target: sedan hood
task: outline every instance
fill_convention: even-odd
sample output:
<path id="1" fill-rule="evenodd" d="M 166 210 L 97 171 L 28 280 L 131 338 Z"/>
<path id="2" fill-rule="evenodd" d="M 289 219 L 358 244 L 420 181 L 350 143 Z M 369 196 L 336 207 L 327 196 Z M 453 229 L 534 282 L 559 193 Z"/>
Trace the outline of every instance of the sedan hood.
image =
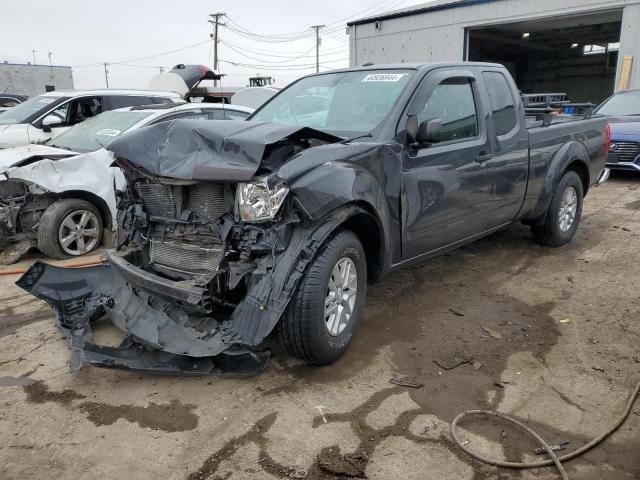
<path id="1" fill-rule="evenodd" d="M 19 147 L 4 149 L 0 149 L 0 173 L 4 173 L 10 167 L 24 166 L 44 159 L 49 159 L 56 160 L 77 155 L 79 153 L 45 145 L 35 145 L 33 144 Z"/>
<path id="2" fill-rule="evenodd" d="M 299 126 L 260 122 L 228 121 L 175 120 L 142 128 L 118 137 L 109 144 L 108 149 L 114 153 L 116 160 L 122 159 L 143 169 L 156 176 L 187 180 L 232 181 L 246 181 L 251 179 L 277 146 L 316 140 L 325 143 L 337 143 L 341 138 L 313 129 Z"/>
<path id="3" fill-rule="evenodd" d="M 625 117 L 612 117 L 608 118 L 609 123 L 611 130 L 612 135 L 640 135 L 640 116 L 629 116 Z"/>

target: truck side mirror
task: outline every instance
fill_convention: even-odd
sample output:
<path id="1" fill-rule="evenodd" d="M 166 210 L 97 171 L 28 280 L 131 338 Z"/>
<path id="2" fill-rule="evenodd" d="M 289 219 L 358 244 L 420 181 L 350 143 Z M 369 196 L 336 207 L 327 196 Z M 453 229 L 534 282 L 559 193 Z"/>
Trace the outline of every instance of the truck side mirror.
<path id="1" fill-rule="evenodd" d="M 419 145 L 430 145 L 441 141 L 442 129 L 442 120 L 439 118 L 427 120 L 420 123 L 415 137 L 416 141 Z"/>

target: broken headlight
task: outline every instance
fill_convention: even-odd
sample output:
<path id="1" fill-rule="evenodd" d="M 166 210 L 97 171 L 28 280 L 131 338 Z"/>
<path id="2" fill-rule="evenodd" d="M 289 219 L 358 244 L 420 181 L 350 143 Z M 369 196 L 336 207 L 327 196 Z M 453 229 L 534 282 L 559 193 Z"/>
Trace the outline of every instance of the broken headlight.
<path id="1" fill-rule="evenodd" d="M 257 178 L 254 182 L 248 183 L 239 183 L 237 189 L 237 200 L 239 215 L 241 220 L 247 222 L 259 222 L 273 220 L 284 201 L 289 191 L 284 181 L 276 177 L 268 177 L 264 178 Z"/>

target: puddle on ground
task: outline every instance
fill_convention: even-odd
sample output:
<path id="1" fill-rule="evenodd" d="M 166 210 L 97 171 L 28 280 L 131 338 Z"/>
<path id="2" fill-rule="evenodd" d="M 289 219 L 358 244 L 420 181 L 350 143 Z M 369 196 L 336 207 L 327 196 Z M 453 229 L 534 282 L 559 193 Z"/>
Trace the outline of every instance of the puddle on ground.
<path id="1" fill-rule="evenodd" d="M 73 400 L 84 400 L 86 396 L 68 389 L 58 392 L 48 390 L 46 384 L 42 381 L 33 381 L 29 384 L 22 385 L 27 397 L 27 402 L 38 404 L 50 402 L 82 411 L 89 420 L 97 426 L 111 425 L 121 418 L 133 423 L 137 423 L 140 427 L 172 432 L 192 430 L 197 427 L 199 418 L 194 412 L 196 405 L 190 404 L 183 404 L 176 399 L 168 404 L 159 404 L 152 402 L 146 407 L 130 405 L 113 405 L 92 401 L 86 401 L 72 405 Z"/>
<path id="2" fill-rule="evenodd" d="M 34 384 L 36 381 L 28 377 L 15 377 L 5 376 L 0 378 L 0 387 L 23 386 L 28 386 Z"/>
<path id="3" fill-rule="evenodd" d="M 111 425 L 121 418 L 133 423 L 137 423 L 140 427 L 171 432 L 194 430 L 198 424 L 198 416 L 192 411 L 197 407 L 192 404 L 183 404 L 177 400 L 173 401 L 166 405 L 151 402 L 147 407 L 127 405 L 111 405 L 95 402 L 83 402 L 77 407 L 87 415 L 87 419 L 97 426 Z"/>

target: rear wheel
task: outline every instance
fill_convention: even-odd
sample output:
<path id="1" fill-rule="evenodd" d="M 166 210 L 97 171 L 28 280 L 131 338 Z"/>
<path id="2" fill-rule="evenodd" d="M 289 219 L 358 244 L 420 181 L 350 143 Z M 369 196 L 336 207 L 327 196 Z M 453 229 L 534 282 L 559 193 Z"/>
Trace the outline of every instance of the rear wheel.
<path id="1" fill-rule="evenodd" d="M 327 240 L 320 249 L 297 288 L 296 292 L 280 322 L 278 329 L 280 341 L 289 353 L 312 365 L 326 365 L 338 359 L 348 347 L 356 330 L 366 296 L 367 267 L 363 248 L 357 236 L 350 231 L 343 230 Z"/>
<path id="2" fill-rule="evenodd" d="M 530 226 L 535 241 L 548 246 L 559 247 L 570 242 L 578 228 L 581 216 L 583 199 L 583 188 L 581 179 L 575 171 L 568 171 L 563 176 L 557 186 L 546 214 L 543 224 Z"/>
<path id="3" fill-rule="evenodd" d="M 75 256 L 80 256 L 95 250 L 100 244 L 103 226 L 101 216 L 97 208 L 87 201 L 79 199 L 61 199 L 49 206 L 40 219 L 37 232 L 38 240 L 37 246 L 40 251 L 51 257 L 62 259 Z"/>

